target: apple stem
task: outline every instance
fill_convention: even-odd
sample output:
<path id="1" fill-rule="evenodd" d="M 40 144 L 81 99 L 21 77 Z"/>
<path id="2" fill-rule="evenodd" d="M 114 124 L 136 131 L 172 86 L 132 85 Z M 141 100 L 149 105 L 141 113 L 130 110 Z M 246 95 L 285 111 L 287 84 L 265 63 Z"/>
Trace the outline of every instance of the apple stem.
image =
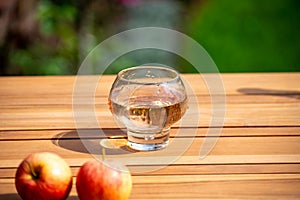
<path id="1" fill-rule="evenodd" d="M 102 159 L 104 162 L 106 155 L 106 153 L 105 148 L 102 148 Z"/>
<path id="2" fill-rule="evenodd" d="M 34 179 L 38 179 L 38 175 L 33 169 L 29 162 L 30 161 L 25 160 L 25 162 L 29 167 L 31 174 L 32 175 Z"/>

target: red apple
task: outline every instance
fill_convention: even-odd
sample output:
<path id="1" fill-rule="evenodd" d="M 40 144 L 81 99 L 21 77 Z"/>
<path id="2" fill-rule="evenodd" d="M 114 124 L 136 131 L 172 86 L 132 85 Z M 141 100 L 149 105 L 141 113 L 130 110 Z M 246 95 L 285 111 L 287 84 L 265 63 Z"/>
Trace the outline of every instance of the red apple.
<path id="1" fill-rule="evenodd" d="M 55 154 L 46 152 L 38 153 L 31 154 L 24 159 L 20 164 L 17 170 L 15 177 L 15 185 L 18 192 L 22 199 L 27 200 L 50 200 L 62 200 L 67 198 L 71 189 L 72 185 L 72 175 L 70 167 L 68 165 L 62 158 Z"/>
<path id="2" fill-rule="evenodd" d="M 130 195 L 132 187 L 132 182 L 131 175 L 127 168 L 122 164 L 115 161 L 111 161 L 107 160 L 103 161 L 92 160 L 86 162 L 80 169 L 77 176 L 76 183 L 76 187 L 78 195 L 80 200 L 124 200 L 128 199 Z"/>

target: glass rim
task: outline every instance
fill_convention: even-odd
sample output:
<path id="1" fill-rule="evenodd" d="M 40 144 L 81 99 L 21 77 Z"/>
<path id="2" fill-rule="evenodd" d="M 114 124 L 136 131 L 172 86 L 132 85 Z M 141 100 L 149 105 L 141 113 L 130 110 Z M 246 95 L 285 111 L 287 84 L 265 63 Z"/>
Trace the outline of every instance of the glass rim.
<path id="1" fill-rule="evenodd" d="M 123 81 L 136 84 L 149 85 L 153 85 L 161 83 L 167 83 L 177 81 L 175 80 L 180 79 L 180 75 L 176 70 L 166 67 L 157 66 L 153 65 L 142 65 L 140 66 L 130 67 L 122 70 L 117 74 L 118 78 L 119 79 Z M 147 68 L 151 69 L 155 69 L 167 71 L 172 73 L 176 76 L 174 77 L 166 77 L 170 80 L 161 81 L 145 82 L 141 82 L 137 80 L 139 79 L 134 80 L 130 80 L 123 77 L 121 76 L 124 74 L 128 72 L 129 71 L 140 69 L 147 69 Z"/>

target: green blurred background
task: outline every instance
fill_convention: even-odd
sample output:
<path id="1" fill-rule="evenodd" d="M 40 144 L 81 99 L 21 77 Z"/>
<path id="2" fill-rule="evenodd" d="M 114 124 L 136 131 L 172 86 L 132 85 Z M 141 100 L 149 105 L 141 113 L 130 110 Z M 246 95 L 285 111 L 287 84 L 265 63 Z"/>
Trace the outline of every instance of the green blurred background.
<path id="1" fill-rule="evenodd" d="M 163 0 L 25 0 L 0 0 L 0 75 L 69 75 L 76 74 L 79 66 L 88 53 L 99 43 L 109 37 L 119 32 L 133 28 L 149 26 L 156 26 L 174 29 L 186 34 L 196 40 L 205 48 L 217 65 L 220 72 L 277 72 L 300 71 L 300 13 L 300 0 Z M 147 49 L 129 53 L 122 56 L 111 64 L 104 73 L 108 74 L 115 73 L 124 68 L 149 63 L 159 63 L 171 66 L 183 73 L 192 73 L 197 71 L 188 62 L 170 53 L 158 50 Z"/>

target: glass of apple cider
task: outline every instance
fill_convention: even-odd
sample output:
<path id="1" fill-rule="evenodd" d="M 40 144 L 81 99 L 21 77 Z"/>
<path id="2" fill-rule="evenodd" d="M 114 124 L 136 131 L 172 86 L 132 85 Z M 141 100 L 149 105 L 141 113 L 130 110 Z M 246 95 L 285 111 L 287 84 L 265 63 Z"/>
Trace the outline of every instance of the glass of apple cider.
<path id="1" fill-rule="evenodd" d="M 162 149 L 168 145 L 170 128 L 173 124 L 181 119 L 186 110 L 188 101 L 186 91 L 183 83 L 178 72 L 168 67 L 154 66 L 139 66 L 137 67 L 128 68 L 119 72 L 111 88 L 108 101 L 110 109 L 116 121 L 124 125 L 127 129 L 128 143 L 131 148 L 142 151 L 148 151 Z"/>

